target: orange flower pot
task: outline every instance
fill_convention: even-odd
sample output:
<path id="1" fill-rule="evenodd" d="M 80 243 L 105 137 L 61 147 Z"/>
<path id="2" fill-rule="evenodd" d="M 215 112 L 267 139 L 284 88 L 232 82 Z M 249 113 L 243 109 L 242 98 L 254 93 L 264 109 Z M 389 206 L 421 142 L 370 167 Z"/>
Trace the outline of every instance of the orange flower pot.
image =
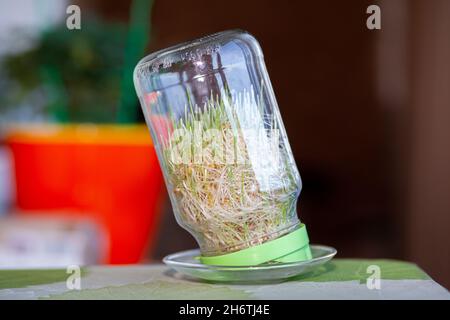
<path id="1" fill-rule="evenodd" d="M 7 142 L 13 152 L 17 190 L 17 206 L 27 214 L 33 214 L 33 210 L 45 210 L 56 214 L 62 210 L 74 211 L 90 217 L 104 227 L 108 236 L 109 248 L 104 262 L 115 264 L 138 263 L 153 244 L 160 213 L 160 203 L 165 194 L 163 180 L 156 154 L 149 134 L 146 126 L 84 125 L 47 125 L 13 129 L 7 138 Z"/>

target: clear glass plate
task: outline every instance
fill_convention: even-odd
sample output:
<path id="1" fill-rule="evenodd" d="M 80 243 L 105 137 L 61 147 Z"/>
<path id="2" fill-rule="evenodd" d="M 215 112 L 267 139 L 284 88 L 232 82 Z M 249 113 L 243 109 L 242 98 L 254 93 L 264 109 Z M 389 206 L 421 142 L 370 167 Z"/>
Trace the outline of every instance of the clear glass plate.
<path id="1" fill-rule="evenodd" d="M 196 278 L 213 281 L 242 283 L 255 282 L 270 282 L 283 280 L 309 272 L 333 258 L 337 252 L 335 248 L 319 245 L 310 245 L 313 258 L 307 261 L 284 263 L 269 263 L 256 266 L 219 266 L 202 264 L 198 259 L 200 252 L 198 249 L 179 252 L 167 256 L 162 260 L 166 265 L 174 269 L 181 274 Z"/>

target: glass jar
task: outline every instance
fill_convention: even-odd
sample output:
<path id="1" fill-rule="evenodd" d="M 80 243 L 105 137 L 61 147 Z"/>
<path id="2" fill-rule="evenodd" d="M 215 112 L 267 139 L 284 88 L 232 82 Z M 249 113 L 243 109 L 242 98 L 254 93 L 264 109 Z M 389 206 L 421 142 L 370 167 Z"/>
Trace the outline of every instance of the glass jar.
<path id="1" fill-rule="evenodd" d="M 191 233 L 200 245 L 202 263 L 226 265 L 254 265 L 270 261 L 286 262 L 311 259 L 306 230 L 297 217 L 296 204 L 301 188 L 301 179 L 294 160 L 263 59 L 262 51 L 256 39 L 248 33 L 240 30 L 232 30 L 211 35 L 150 54 L 139 62 L 134 73 L 135 87 L 157 151 L 176 218 L 179 224 Z"/>

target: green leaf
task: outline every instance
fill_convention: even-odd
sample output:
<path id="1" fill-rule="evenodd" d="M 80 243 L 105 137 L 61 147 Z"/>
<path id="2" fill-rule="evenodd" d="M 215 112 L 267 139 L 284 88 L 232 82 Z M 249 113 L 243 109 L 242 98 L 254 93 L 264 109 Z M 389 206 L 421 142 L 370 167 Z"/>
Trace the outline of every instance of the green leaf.
<path id="1" fill-rule="evenodd" d="M 370 265 L 374 265 L 380 267 L 380 275 L 381 279 L 390 280 L 404 280 L 408 279 L 425 280 L 430 279 L 428 275 L 413 263 L 394 260 L 376 260 L 336 259 L 320 267 L 308 274 L 292 278 L 291 280 L 298 281 L 326 282 L 331 281 L 346 281 L 357 280 L 361 283 L 365 283 L 368 277 L 371 276 L 371 273 L 367 273 L 367 269 Z"/>
<path id="2" fill-rule="evenodd" d="M 141 284 L 133 284 L 121 286 L 114 286 L 97 289 L 88 289 L 77 291 L 71 291 L 57 295 L 52 295 L 46 299 L 56 299 L 60 300 L 71 299 L 140 299 L 148 300 L 171 299 L 194 299 L 251 299 L 250 295 L 244 291 L 223 286 L 216 286 L 198 283 L 178 283 L 160 280 Z"/>
<path id="3" fill-rule="evenodd" d="M 0 270 L 0 289 L 21 288 L 34 285 L 40 285 L 54 283 L 64 281 L 70 276 L 65 269 L 44 269 L 40 270 Z M 87 272 L 82 268 L 81 273 L 82 277 Z"/>

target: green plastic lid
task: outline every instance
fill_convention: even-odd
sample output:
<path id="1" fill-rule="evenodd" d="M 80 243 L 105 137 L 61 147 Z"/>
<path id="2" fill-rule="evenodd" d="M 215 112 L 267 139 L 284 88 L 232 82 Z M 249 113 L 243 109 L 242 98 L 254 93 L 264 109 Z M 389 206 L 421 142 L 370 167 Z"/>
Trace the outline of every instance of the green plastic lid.
<path id="1" fill-rule="evenodd" d="M 232 266 L 252 266 L 271 261 L 284 262 L 294 262 L 308 260 L 312 258 L 311 251 L 309 245 L 309 240 L 305 225 L 301 224 L 299 228 L 284 236 L 264 243 L 235 252 L 227 254 L 215 256 L 200 256 L 200 261 L 205 264 L 211 265 Z"/>

